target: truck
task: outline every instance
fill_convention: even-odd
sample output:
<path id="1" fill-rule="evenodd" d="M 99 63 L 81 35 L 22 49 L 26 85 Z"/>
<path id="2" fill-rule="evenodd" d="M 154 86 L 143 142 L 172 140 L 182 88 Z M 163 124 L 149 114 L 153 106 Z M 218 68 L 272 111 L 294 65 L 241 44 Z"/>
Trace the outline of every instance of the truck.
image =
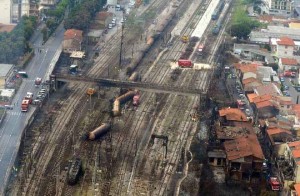
<path id="1" fill-rule="evenodd" d="M 37 87 L 41 84 L 42 80 L 42 78 L 37 77 L 35 80 L 35 86 Z"/>
<path id="2" fill-rule="evenodd" d="M 33 99 L 33 93 L 29 92 L 27 92 L 26 97 L 25 95 L 24 99 L 29 101 L 29 104 L 31 104 Z"/>
<path id="3" fill-rule="evenodd" d="M 269 177 L 268 182 L 268 184 L 271 190 L 274 191 L 280 191 L 280 183 L 278 177 L 272 176 L 274 177 Z"/>
<path id="4" fill-rule="evenodd" d="M 29 107 L 29 100 L 24 99 L 23 101 L 22 99 L 21 110 L 23 112 L 27 112 Z"/>
<path id="5" fill-rule="evenodd" d="M 179 59 L 178 62 L 178 66 L 184 68 L 189 68 L 193 67 L 193 64 L 191 60 Z"/>
<path id="6" fill-rule="evenodd" d="M 284 77 L 292 77 L 292 78 L 296 77 L 296 72 L 290 71 L 285 71 L 284 73 Z"/>

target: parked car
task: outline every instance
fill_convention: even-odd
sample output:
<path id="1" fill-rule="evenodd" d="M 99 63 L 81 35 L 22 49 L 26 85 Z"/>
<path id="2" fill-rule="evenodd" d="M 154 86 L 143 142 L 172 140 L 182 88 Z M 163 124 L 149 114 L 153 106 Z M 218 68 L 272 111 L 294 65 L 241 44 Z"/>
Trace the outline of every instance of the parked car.
<path id="1" fill-rule="evenodd" d="M 289 90 L 289 86 L 284 85 L 284 89 L 287 90 Z"/>
<path id="2" fill-rule="evenodd" d="M 108 25 L 108 29 L 112 29 L 113 26 L 110 22 Z"/>
<path id="3" fill-rule="evenodd" d="M 282 76 L 280 79 L 281 82 L 284 82 L 285 80 Z"/>
<path id="4" fill-rule="evenodd" d="M 13 107 L 15 106 L 11 105 L 5 105 L 4 107 L 6 108 L 4 109 L 13 110 Z"/>

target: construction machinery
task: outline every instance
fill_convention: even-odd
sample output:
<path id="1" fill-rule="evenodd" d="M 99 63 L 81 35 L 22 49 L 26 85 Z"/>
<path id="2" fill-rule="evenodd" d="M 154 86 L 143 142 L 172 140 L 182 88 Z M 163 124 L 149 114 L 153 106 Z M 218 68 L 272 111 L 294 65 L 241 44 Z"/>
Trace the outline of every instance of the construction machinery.
<path id="1" fill-rule="evenodd" d="M 184 43 L 188 43 L 189 41 L 189 37 L 185 35 L 181 37 L 181 41 Z"/>

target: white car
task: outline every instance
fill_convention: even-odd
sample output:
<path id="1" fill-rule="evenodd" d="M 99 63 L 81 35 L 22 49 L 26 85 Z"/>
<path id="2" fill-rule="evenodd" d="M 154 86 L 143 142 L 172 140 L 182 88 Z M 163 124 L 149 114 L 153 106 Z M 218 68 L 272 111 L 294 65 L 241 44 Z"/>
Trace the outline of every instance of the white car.
<path id="1" fill-rule="evenodd" d="M 108 25 L 108 29 L 112 29 L 113 25 L 111 23 L 109 24 Z"/>

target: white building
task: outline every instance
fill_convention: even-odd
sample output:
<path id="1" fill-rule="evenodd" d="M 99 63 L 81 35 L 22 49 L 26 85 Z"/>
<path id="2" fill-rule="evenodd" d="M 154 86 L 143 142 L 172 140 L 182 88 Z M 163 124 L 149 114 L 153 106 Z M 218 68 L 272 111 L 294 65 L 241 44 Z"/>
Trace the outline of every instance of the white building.
<path id="1" fill-rule="evenodd" d="M 12 7 L 12 1 L 10 0 L 0 0 L 0 23 L 6 24 L 10 24 L 11 23 Z"/>
<path id="2" fill-rule="evenodd" d="M 278 15 L 288 17 L 290 17 L 293 13 L 295 7 L 294 5 L 294 1 L 290 0 L 285 0 L 287 1 L 281 0 L 263 0 L 262 11 L 263 11 L 268 14 L 273 15 Z"/>
<path id="3" fill-rule="evenodd" d="M 271 40 L 271 44 L 272 52 L 273 52 L 279 57 L 290 57 L 294 56 L 295 47 L 295 43 L 294 43 L 293 39 L 292 39 L 288 37 L 282 37 L 276 40 Z"/>

